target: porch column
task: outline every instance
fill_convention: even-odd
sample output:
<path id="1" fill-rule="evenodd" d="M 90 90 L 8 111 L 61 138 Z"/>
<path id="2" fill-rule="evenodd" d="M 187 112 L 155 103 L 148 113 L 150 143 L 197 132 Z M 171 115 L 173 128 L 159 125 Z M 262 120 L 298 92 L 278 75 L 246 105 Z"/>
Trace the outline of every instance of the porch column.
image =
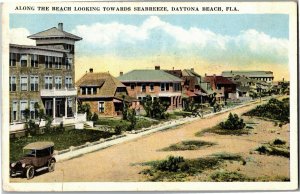
<path id="1" fill-rule="evenodd" d="M 78 106 L 77 99 L 75 96 L 74 100 L 75 98 L 75 114 L 77 115 Z"/>
<path id="2" fill-rule="evenodd" d="M 171 97 L 171 107 L 173 110 L 173 102 L 174 104 L 173 99 L 174 97 Z"/>
<path id="3" fill-rule="evenodd" d="M 67 102 L 67 96 L 65 99 L 65 118 L 67 118 L 67 104 L 68 100 Z"/>
<path id="4" fill-rule="evenodd" d="M 54 119 L 56 115 L 55 116 L 56 111 L 56 107 L 55 103 L 56 105 L 55 101 L 56 103 L 56 98 L 54 96 L 53 101 L 53 119 Z"/>

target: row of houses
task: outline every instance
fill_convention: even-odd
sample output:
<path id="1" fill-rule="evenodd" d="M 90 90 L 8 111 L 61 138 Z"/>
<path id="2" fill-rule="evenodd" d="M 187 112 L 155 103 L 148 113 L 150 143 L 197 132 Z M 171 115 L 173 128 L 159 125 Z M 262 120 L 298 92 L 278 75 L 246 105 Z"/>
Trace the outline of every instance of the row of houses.
<path id="1" fill-rule="evenodd" d="M 37 45 L 31 46 L 11 44 L 9 64 L 10 68 L 9 77 L 10 105 L 10 123 L 24 122 L 24 112 L 27 107 L 30 111 L 30 118 L 35 119 L 34 103 L 39 103 L 40 107 L 44 109 L 46 114 L 52 116 L 54 119 L 75 117 L 78 109 L 78 104 L 88 103 L 91 107 L 91 111 L 103 116 L 116 116 L 121 114 L 125 102 L 138 111 L 143 109 L 141 102 L 148 94 L 153 99 L 159 98 L 162 101 L 168 102 L 169 106 L 169 110 L 182 109 L 187 98 L 199 103 L 208 103 L 213 96 L 219 101 L 223 101 L 249 97 L 251 91 L 260 92 L 267 89 L 272 83 L 274 78 L 272 72 L 268 71 L 225 71 L 220 75 L 206 75 L 202 76 L 195 72 L 193 68 L 180 70 L 167 70 L 161 69 L 159 65 L 152 69 L 137 69 L 126 73 L 120 72 L 120 76 L 116 77 L 107 72 L 93 72 L 92 68 L 75 83 L 75 42 L 82 40 L 82 38 L 64 31 L 62 22 L 57 26 L 38 33 L 28 36 L 28 38 L 35 40 Z"/>

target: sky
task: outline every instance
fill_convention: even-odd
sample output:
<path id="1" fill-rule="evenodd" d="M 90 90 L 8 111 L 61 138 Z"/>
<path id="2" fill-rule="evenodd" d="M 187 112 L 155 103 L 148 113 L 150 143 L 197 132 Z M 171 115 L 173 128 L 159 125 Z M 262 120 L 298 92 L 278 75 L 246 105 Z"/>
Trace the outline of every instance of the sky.
<path id="1" fill-rule="evenodd" d="M 120 71 L 125 73 L 133 69 L 154 69 L 154 65 L 160 65 L 162 69 L 186 69 L 193 68 L 200 74 L 219 74 L 226 70 L 266 70 L 274 72 L 275 80 L 289 79 L 288 59 L 289 35 L 289 20 L 288 15 L 278 14 L 230 14 L 223 15 L 219 14 L 209 15 L 86 15 L 59 14 L 60 15 L 11 14 L 10 19 L 10 43 L 35 45 L 34 41 L 27 38 L 27 36 L 56 26 L 59 22 L 64 22 L 64 30 L 84 38 L 76 43 L 75 74 L 76 81 L 90 68 L 94 68 L 94 72 L 108 72 L 117 77 Z"/>

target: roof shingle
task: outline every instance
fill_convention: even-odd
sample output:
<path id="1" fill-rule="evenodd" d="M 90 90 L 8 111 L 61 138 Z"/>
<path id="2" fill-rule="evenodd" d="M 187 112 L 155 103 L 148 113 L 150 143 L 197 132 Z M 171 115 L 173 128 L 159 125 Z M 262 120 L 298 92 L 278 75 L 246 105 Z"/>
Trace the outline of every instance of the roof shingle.
<path id="1" fill-rule="evenodd" d="M 28 36 L 28 38 L 32 39 L 49 38 L 69 38 L 75 40 L 82 40 L 82 38 L 67 32 L 59 29 L 55 27 L 53 27 L 51 28 L 41 32 L 39 32 L 35 34 Z"/>

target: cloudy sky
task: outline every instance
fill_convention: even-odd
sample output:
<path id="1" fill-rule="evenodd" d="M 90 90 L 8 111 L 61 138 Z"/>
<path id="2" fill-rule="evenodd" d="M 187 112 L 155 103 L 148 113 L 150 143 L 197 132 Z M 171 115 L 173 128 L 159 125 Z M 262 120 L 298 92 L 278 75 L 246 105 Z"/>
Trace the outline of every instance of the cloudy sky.
<path id="1" fill-rule="evenodd" d="M 36 44 L 32 40 L 25 38 L 29 35 L 56 26 L 60 22 L 64 22 L 64 30 L 70 32 L 83 38 L 83 40 L 76 43 L 76 80 L 81 77 L 91 66 L 96 71 L 108 71 L 116 77 L 121 70 L 125 73 L 133 69 L 152 69 L 156 65 L 160 65 L 162 69 L 176 69 L 193 68 L 201 74 L 219 74 L 224 70 L 269 70 L 273 71 L 276 79 L 289 79 L 288 60 L 289 34 L 288 15 L 265 14 L 257 15 L 251 14 L 233 15 L 128 15 L 28 15 L 14 14 L 10 16 L 10 42 L 17 44 Z"/>

